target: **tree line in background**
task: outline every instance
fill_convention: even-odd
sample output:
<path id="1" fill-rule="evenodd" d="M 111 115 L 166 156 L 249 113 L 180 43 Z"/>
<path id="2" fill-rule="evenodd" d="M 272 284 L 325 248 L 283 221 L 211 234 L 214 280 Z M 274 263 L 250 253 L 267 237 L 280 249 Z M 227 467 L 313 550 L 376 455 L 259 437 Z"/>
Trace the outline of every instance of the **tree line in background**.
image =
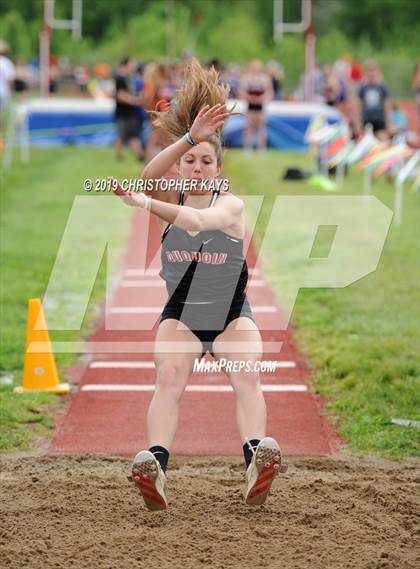
<path id="1" fill-rule="evenodd" d="M 52 36 L 52 53 L 58 56 L 66 56 L 73 62 L 88 64 L 104 61 L 114 64 L 125 54 L 130 54 L 143 61 L 164 57 L 178 57 L 186 48 L 202 59 L 218 58 L 224 61 L 243 63 L 255 56 L 265 60 L 276 59 L 282 62 L 286 72 L 285 89 L 294 89 L 303 69 L 304 55 L 302 34 L 285 35 L 283 41 L 277 44 L 273 39 L 273 0 L 150 0 L 83 0 L 83 39 L 79 42 L 73 42 L 69 30 L 54 30 Z M 420 2 L 412 0 L 313 0 L 313 27 L 317 37 L 317 60 L 321 63 L 332 63 L 343 51 L 360 60 L 375 56 L 381 66 L 387 80 L 398 96 L 409 94 L 411 74 L 418 51 L 417 46 L 420 35 Z M 0 37 L 10 44 L 12 57 L 32 58 L 38 56 L 38 39 L 43 19 L 43 0 L 0 0 Z M 284 9 L 286 21 L 297 21 L 300 16 L 300 0 L 285 0 Z M 71 0 L 55 0 L 55 14 L 56 18 L 69 18 L 71 14 Z"/>

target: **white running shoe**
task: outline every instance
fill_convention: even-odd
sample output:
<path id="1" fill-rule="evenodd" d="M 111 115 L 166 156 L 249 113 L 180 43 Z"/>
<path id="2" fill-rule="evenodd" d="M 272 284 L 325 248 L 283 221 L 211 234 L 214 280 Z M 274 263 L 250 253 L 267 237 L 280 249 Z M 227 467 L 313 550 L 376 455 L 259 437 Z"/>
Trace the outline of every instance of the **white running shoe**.
<path id="1" fill-rule="evenodd" d="M 162 469 L 160 464 L 151 451 L 145 450 L 138 453 L 133 460 L 132 469 L 132 476 L 129 478 L 141 492 L 147 508 L 152 511 L 159 510 L 163 510 L 167 508 L 167 501 L 165 491 L 166 476 Z"/>
<path id="2" fill-rule="evenodd" d="M 246 438 L 246 441 L 252 450 L 253 454 L 253 458 L 246 471 L 246 478 L 247 486 L 245 494 L 245 500 L 248 505 L 262 505 L 265 501 L 270 491 L 271 485 L 274 479 L 279 472 L 283 473 L 287 471 L 287 466 L 281 463 L 282 459 L 281 450 L 276 440 L 270 437 L 266 437 L 261 440 L 255 450 Z"/>

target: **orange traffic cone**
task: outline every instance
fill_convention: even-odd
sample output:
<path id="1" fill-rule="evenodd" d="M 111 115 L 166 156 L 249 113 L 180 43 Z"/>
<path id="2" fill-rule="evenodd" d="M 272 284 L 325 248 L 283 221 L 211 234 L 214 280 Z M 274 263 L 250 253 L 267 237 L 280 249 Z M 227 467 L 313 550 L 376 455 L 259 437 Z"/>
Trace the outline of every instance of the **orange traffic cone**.
<path id="1" fill-rule="evenodd" d="M 28 309 L 28 318 L 24 370 L 23 385 L 15 388 L 15 392 L 20 393 L 26 392 L 43 391 L 53 392 L 59 394 L 64 394 L 69 393 L 69 383 L 59 383 L 54 355 L 52 351 L 49 335 L 40 299 L 30 299 Z"/>

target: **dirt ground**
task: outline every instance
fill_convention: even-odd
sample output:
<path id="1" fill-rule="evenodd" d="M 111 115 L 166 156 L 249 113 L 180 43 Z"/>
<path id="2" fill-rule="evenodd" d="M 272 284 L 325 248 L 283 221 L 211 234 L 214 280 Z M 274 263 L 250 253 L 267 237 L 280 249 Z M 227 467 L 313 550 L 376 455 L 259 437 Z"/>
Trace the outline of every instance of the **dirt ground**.
<path id="1" fill-rule="evenodd" d="M 239 457 L 207 458 L 171 457 L 167 486 L 169 509 L 163 512 L 146 512 L 141 497 L 127 479 L 131 463 L 130 459 L 89 456 L 43 456 L 24 455 L 0 455 L 1 502 L 0 507 L 0 567 L 5 568 L 101 568 L 194 569 L 204 567 L 219 569 L 255 569 L 267 567 L 275 569 L 333 569 L 350 568 L 377 569 L 381 568 L 404 569 L 420 567 L 419 528 L 419 502 L 420 462 L 412 460 L 399 463 L 374 459 L 359 459 L 343 455 L 337 458 L 288 458 L 289 472 L 276 480 L 265 506 L 249 507 L 243 501 L 244 467 Z"/>

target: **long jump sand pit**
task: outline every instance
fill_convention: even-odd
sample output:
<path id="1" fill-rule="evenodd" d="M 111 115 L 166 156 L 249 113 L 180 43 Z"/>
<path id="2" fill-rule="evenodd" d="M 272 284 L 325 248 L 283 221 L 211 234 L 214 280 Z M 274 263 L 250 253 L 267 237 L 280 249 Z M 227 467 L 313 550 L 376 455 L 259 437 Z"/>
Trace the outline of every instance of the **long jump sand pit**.
<path id="1" fill-rule="evenodd" d="M 131 463 L 129 459 L 95 456 L 56 456 L 40 455 L 1 455 L 1 530 L 0 566 L 6 568 L 97 568 L 194 569 L 202 567 L 221 569 L 295 568 L 300 569 L 383 568 L 404 569 L 420 567 L 418 526 L 419 506 L 419 461 L 397 462 L 341 455 L 337 458 L 288 458 L 289 472 L 276 480 L 266 505 L 259 507 L 248 507 L 243 503 L 244 468 L 240 457 L 171 457 L 167 487 L 169 509 L 163 512 L 145 511 L 142 498 L 127 480 Z"/>

